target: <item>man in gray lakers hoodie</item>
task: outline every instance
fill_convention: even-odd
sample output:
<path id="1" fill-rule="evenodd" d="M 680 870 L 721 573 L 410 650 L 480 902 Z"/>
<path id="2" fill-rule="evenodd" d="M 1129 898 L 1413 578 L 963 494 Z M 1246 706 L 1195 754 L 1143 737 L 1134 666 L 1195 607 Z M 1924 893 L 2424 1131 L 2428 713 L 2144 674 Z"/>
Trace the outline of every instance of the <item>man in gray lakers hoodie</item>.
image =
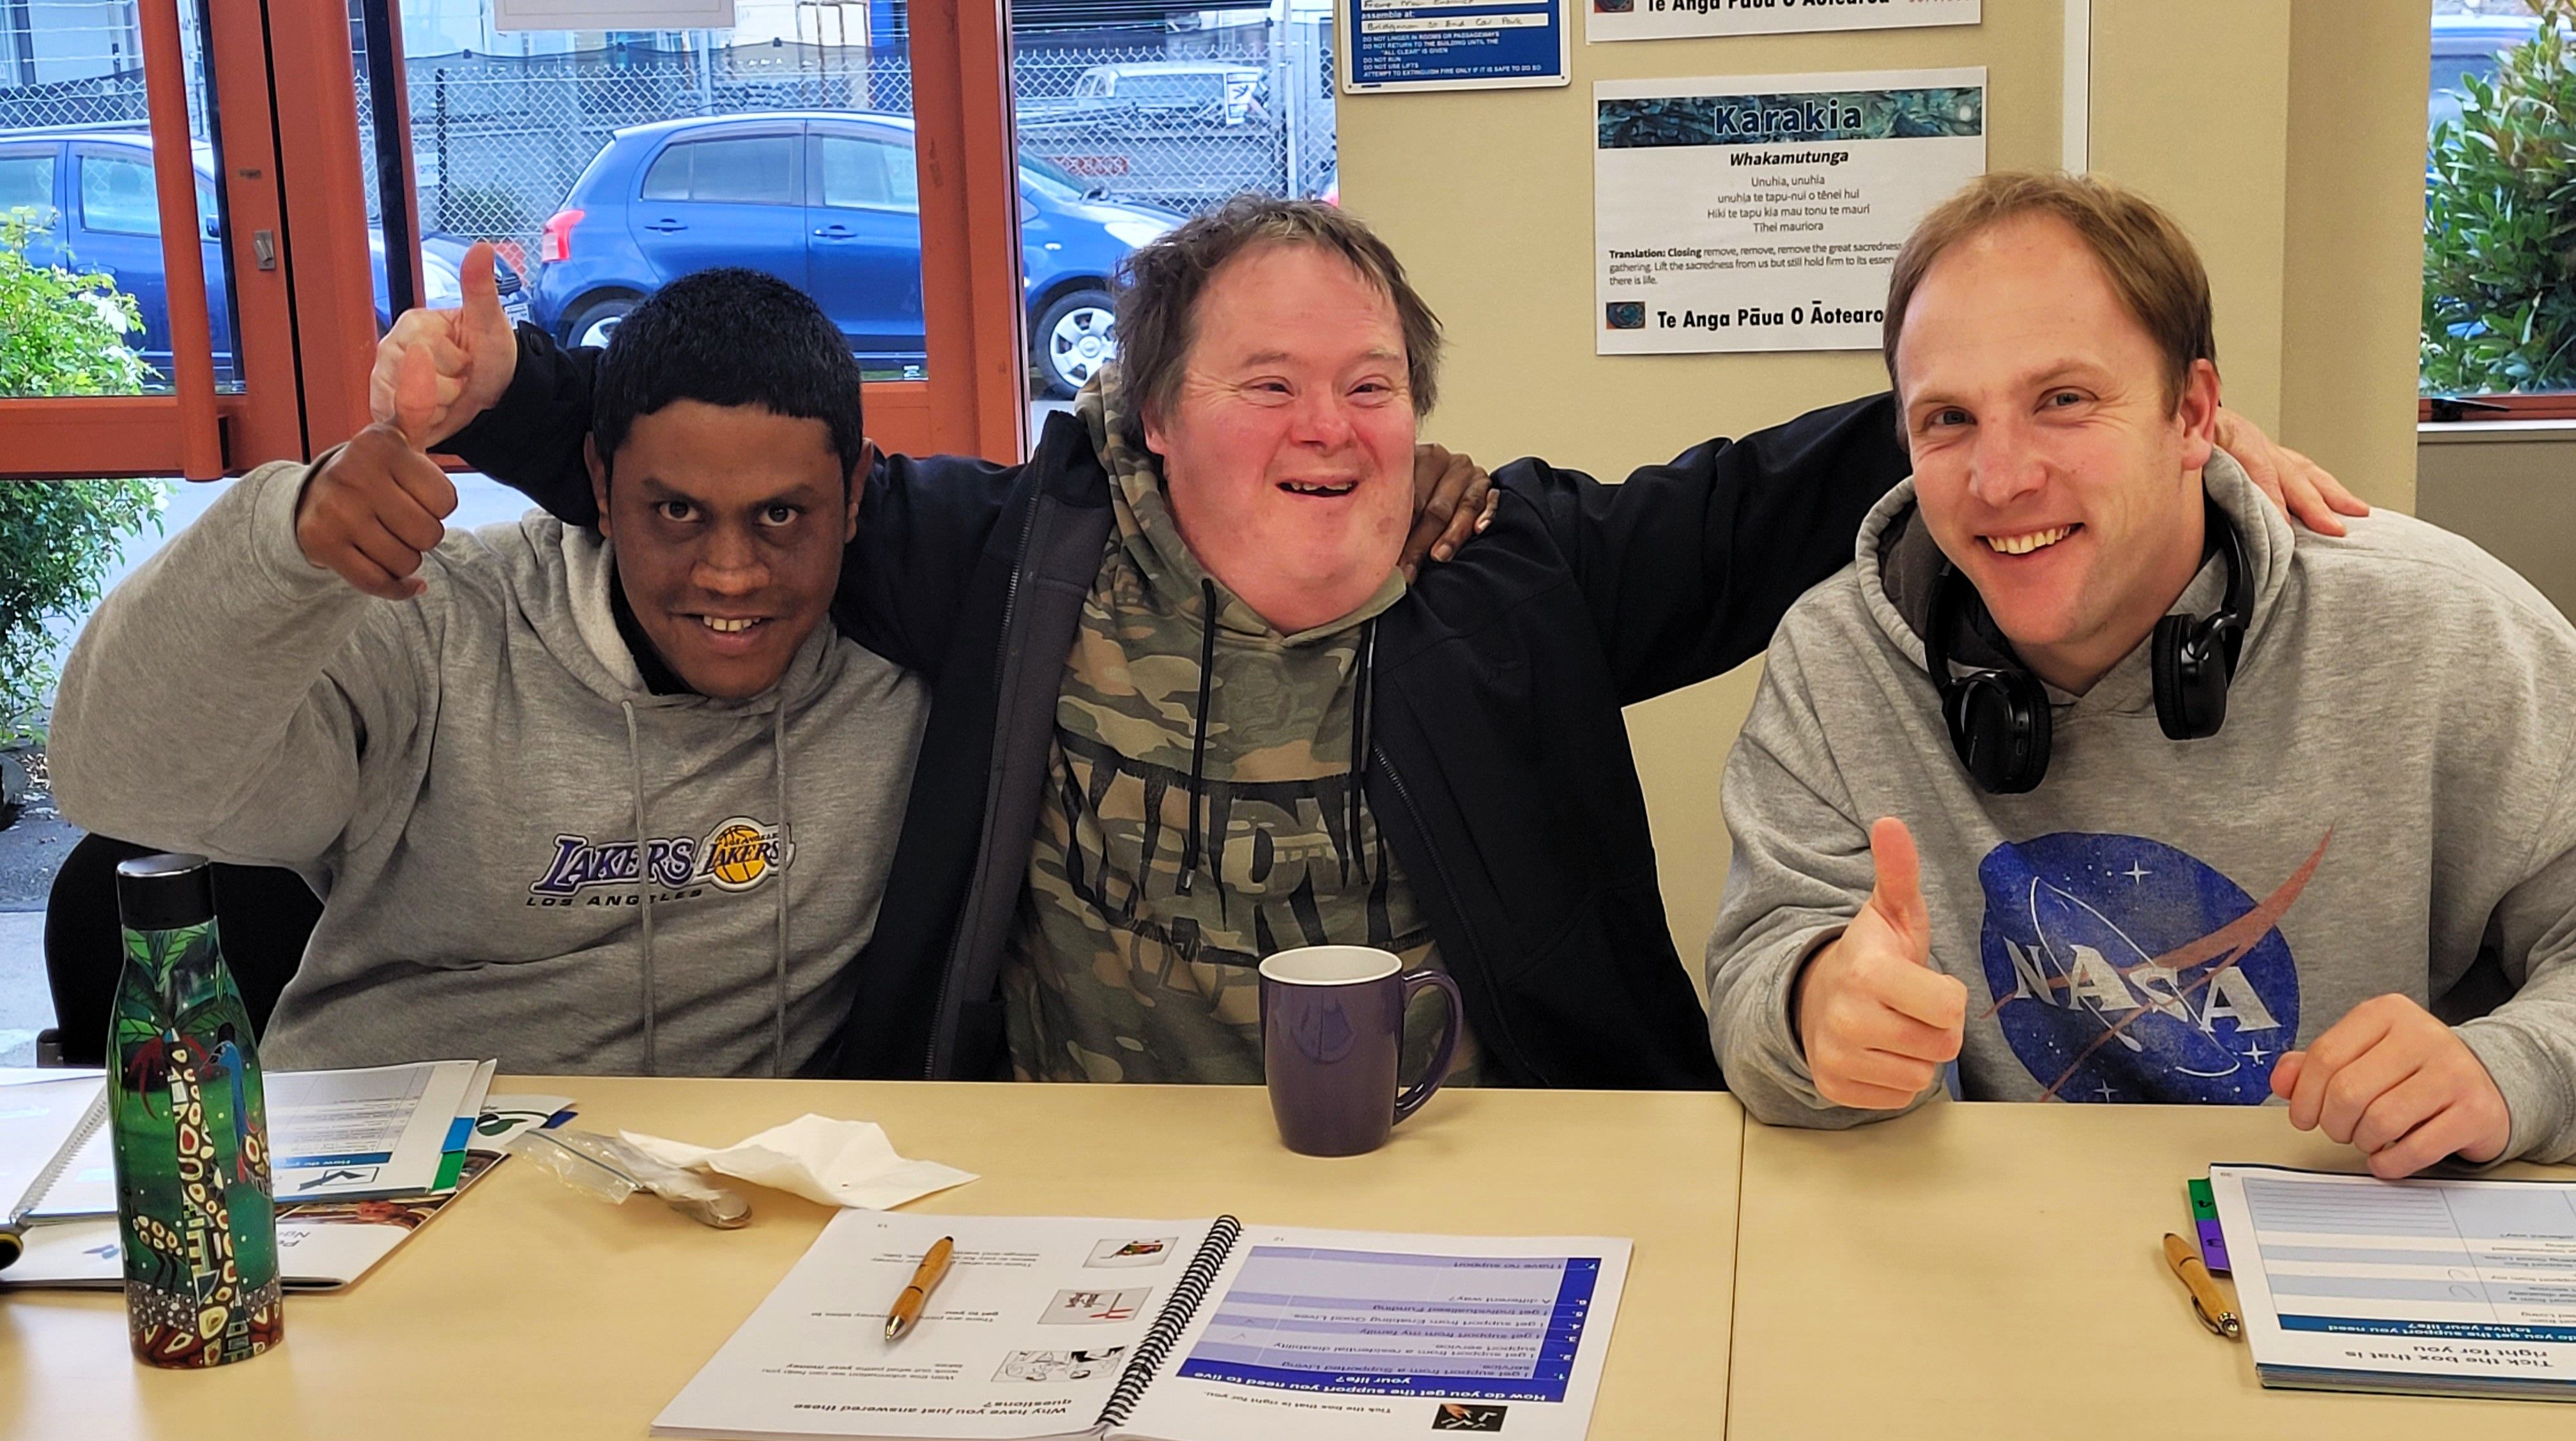
<path id="1" fill-rule="evenodd" d="M 2286 1097 L 2291 1121 L 2356 1145 L 2379 1175 L 2405 1175 L 2443 1158 L 2576 1157 L 2576 632 L 2535 590 L 2468 542 L 2397 514 L 2354 521 L 2346 538 L 2294 533 L 2204 433 L 2216 396 L 2205 281 L 2186 241 L 2144 203 L 2092 181 L 1993 175 L 1931 216 L 1897 264 L 1890 352 L 1917 470 L 1866 519 L 1853 565 L 1799 601 L 1772 643 L 1759 696 L 1724 776 L 1733 868 L 1708 952 L 1712 1038 L 1733 1090 L 1765 1122 L 1841 1128 L 1934 1098 L 1946 1060 L 1968 1099 L 2252 1104 Z M 2241 549 L 2242 638 L 2227 682 L 2224 635 L 2214 636 L 2224 720 L 2213 735 L 2173 739 L 2179 658 L 2156 655 L 2162 616 L 2207 617 L 2228 606 L 2230 532 Z M 1963 702 L 1991 790 L 1965 766 L 1926 656 L 1926 634 L 1944 644 L 1944 677 L 1987 668 L 2015 675 L 2046 724 L 2044 767 L 2000 765 L 1995 707 Z"/>
<path id="2" fill-rule="evenodd" d="M 864 466 L 856 369 L 831 322 L 783 283 L 714 271 L 672 285 L 627 320 L 602 384 L 642 398 L 619 446 L 607 536 L 535 513 L 518 523 L 449 534 L 419 561 L 416 599 L 373 599 L 308 561 L 298 542 L 299 496 L 331 460 L 259 467 L 107 598 L 67 665 L 52 733 L 55 789 L 65 814 L 86 827 L 149 844 L 298 869 L 326 900 L 320 923 L 261 1043 L 278 1067 L 353 1066 L 442 1057 L 494 1057 L 515 1072 L 770 1074 L 794 1071 L 824 1048 L 850 1007 L 848 963 L 874 927 L 926 701 L 921 683 L 821 624 L 848 529 L 850 469 Z M 761 491 L 730 556 L 692 550 L 724 527 L 729 494 L 764 458 L 740 453 L 691 469 L 710 435 L 759 444 L 784 434 L 816 495 Z M 712 578 L 702 599 L 669 603 L 638 577 Z M 808 543 L 821 559 L 807 576 L 787 548 Z"/>

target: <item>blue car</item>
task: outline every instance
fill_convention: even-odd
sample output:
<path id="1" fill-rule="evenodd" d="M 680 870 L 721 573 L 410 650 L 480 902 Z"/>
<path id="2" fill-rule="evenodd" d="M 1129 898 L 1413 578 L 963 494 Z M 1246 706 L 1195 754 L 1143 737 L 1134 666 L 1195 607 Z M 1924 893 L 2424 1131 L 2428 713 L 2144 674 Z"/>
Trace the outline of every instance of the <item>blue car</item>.
<path id="1" fill-rule="evenodd" d="M 171 359 L 165 274 L 153 156 L 148 133 L 139 127 L 0 131 L 0 213 L 23 209 L 34 212 L 41 234 L 30 239 L 30 261 L 106 273 L 119 291 L 136 298 L 145 325 L 136 352 L 160 373 L 169 375 Z M 212 148 L 201 142 L 193 146 L 203 262 L 216 374 L 220 381 L 237 381 L 228 280 L 222 261 L 222 230 L 215 198 Z M 467 242 L 446 236 L 430 236 L 423 243 L 424 304 L 459 304 L 459 269 Z M 379 332 L 391 322 L 382 233 L 370 228 L 370 255 Z M 495 273 L 506 309 L 523 319 L 528 309 L 519 275 L 503 260 Z"/>
<path id="2" fill-rule="evenodd" d="M 868 373 L 919 376 L 926 366 L 913 124 L 907 115 L 821 111 L 757 113 L 666 121 L 619 130 L 577 179 L 562 209 L 544 224 L 533 310 L 536 322 L 567 343 L 599 345 L 641 300 L 675 277 L 719 265 L 747 266 L 774 274 L 811 294 L 840 327 Z M 1022 153 L 1019 176 L 1023 270 L 1034 373 L 1053 396 L 1071 396 L 1115 353 L 1108 279 L 1123 256 L 1179 224 L 1178 215 L 1110 202 L 1046 161 Z"/>

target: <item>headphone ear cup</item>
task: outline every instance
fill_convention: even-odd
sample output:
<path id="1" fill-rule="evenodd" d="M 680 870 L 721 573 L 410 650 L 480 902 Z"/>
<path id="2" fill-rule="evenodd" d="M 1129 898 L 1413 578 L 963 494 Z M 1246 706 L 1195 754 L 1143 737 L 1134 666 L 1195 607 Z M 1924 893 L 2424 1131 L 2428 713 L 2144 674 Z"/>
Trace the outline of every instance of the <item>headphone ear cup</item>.
<path id="1" fill-rule="evenodd" d="M 2168 738 L 2183 742 L 2217 735 L 2225 719 L 2231 667 L 2219 629 L 2224 617 L 2199 620 L 2176 613 L 2160 620 L 2154 633 L 2151 657 L 2154 694 L 2160 727 Z"/>
<path id="2" fill-rule="evenodd" d="M 2181 677 L 2181 646 L 2191 620 L 2182 614 L 2169 614 L 2158 620 L 2151 638 L 2151 672 L 2154 703 L 2161 728 L 2168 738 L 2178 740 L 2189 739 Z"/>
<path id="3" fill-rule="evenodd" d="M 1955 679 L 1944 695 L 1944 711 L 1956 753 L 1980 788 L 1991 794 L 2019 794 L 2035 788 L 2045 776 L 2051 744 L 2051 715 L 2044 687 L 2031 676 L 1988 670 Z"/>

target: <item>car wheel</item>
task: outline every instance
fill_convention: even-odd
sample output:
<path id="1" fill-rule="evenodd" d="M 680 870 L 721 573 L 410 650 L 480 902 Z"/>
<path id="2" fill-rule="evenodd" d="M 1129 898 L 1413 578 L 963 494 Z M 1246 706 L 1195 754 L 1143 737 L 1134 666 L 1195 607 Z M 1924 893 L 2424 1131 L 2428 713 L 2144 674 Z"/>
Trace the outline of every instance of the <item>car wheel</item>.
<path id="1" fill-rule="evenodd" d="M 622 319 L 641 303 L 639 298 L 626 295 L 611 295 L 587 301 L 577 309 L 564 328 L 565 341 L 570 345 L 604 347 Z"/>
<path id="2" fill-rule="evenodd" d="M 1071 398 L 1108 362 L 1116 358 L 1115 320 L 1111 297 L 1103 290 L 1081 290 L 1062 296 L 1046 308 L 1032 328 L 1033 366 L 1051 398 Z"/>

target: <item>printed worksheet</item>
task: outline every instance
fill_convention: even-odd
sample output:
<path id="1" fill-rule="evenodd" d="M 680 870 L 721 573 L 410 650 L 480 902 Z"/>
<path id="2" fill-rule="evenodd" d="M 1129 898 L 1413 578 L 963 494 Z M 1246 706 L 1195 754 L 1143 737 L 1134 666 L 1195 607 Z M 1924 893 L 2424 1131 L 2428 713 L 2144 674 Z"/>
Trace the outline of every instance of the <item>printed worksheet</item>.
<path id="1" fill-rule="evenodd" d="M 2482 1393 L 2576 1392 L 2576 1183 L 2417 1179 L 2400 1182 L 2254 1166 L 2213 1166 L 2210 1174 L 2250 1343 L 2266 1385 Z"/>
<path id="2" fill-rule="evenodd" d="M 1214 1222 L 910 1215 L 852 1210 L 837 1214 L 793 1270 L 654 1422 L 657 1434 L 959 1438 L 1090 1435 L 1159 1312 L 1213 1228 Z M 929 1248 L 943 1236 L 955 1239 L 953 1262 L 910 1333 L 890 1343 L 883 1336 L 888 1310 Z"/>
<path id="3" fill-rule="evenodd" d="M 1167 1441 L 1222 1437 L 1252 1441 L 1415 1436 L 1434 1431 L 1479 1431 L 1576 1441 L 1586 1432 L 1631 1247 L 1625 1239 L 1423 1236 L 1246 1226 L 1205 1302 L 1121 1433 Z"/>

